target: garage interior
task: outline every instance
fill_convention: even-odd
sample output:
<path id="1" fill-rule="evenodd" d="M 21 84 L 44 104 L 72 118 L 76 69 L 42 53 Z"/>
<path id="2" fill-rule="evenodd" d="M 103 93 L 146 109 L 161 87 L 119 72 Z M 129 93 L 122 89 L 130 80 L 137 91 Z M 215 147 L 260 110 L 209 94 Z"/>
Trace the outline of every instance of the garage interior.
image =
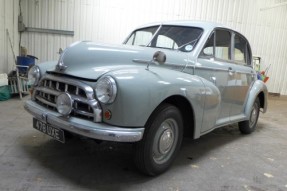
<path id="1" fill-rule="evenodd" d="M 24 110 L 23 103 L 30 98 L 28 90 L 17 91 L 12 94 L 10 99 L 0 102 L 0 190 L 48 190 L 52 191 L 69 190 L 172 190 L 176 191 L 185 190 L 244 190 L 248 191 L 287 190 L 286 154 L 287 146 L 286 138 L 287 92 L 287 68 L 286 64 L 287 56 L 287 0 L 258 0 L 252 1 L 244 0 L 238 1 L 220 0 L 182 0 L 178 1 L 170 0 L 140 0 L 136 1 L 128 0 L 117 1 L 111 0 L 0 0 L 0 75 L 0 84 L 7 79 L 3 74 L 8 74 L 15 69 L 15 57 L 20 55 L 24 49 L 30 55 L 37 57 L 36 63 L 59 59 L 59 48 L 64 49 L 75 41 L 84 40 L 117 44 L 121 43 L 134 28 L 150 22 L 170 20 L 197 20 L 221 23 L 240 32 L 245 35 L 251 44 L 255 66 L 260 71 L 264 71 L 266 76 L 266 83 L 269 93 L 267 114 L 260 114 L 256 131 L 249 135 L 241 135 L 236 124 L 220 128 L 196 140 L 185 138 L 181 150 L 172 167 L 162 175 L 155 177 L 147 177 L 138 172 L 132 161 L 132 144 L 104 142 L 98 143 L 92 140 L 72 138 L 66 144 L 62 144 L 39 132 L 32 128 L 32 116 Z"/>

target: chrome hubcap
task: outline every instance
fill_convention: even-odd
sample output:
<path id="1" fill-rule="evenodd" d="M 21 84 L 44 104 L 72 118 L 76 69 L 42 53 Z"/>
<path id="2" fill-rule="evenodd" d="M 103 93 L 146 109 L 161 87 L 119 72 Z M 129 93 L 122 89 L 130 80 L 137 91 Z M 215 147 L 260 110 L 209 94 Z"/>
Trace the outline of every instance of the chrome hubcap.
<path id="1" fill-rule="evenodd" d="M 153 143 L 153 161 L 159 164 L 162 164 L 168 160 L 171 157 L 177 143 L 178 133 L 178 126 L 177 122 L 173 119 L 170 118 L 163 121 L 155 135 L 155 137 Z"/>
<path id="2" fill-rule="evenodd" d="M 166 154 L 170 149 L 173 144 L 174 140 L 174 138 L 173 131 L 170 129 L 168 129 L 164 131 L 160 138 L 159 145 L 159 150 L 161 154 Z"/>

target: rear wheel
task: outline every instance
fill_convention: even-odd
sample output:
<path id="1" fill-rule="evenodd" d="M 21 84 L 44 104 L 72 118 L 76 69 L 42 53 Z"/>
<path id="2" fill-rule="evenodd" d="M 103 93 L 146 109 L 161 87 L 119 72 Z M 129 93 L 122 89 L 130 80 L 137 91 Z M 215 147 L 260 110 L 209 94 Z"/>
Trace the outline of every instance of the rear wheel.
<path id="1" fill-rule="evenodd" d="M 160 106 L 152 116 L 148 123 L 147 123 L 144 136 L 142 140 L 136 144 L 135 157 L 135 162 L 139 170 L 148 175 L 156 175 L 161 173 L 167 170 L 170 166 L 179 150 L 182 141 L 183 131 L 183 124 L 181 114 L 177 108 L 169 104 L 165 104 Z"/>
<path id="2" fill-rule="evenodd" d="M 239 129 L 243 134 L 249 134 L 253 132 L 255 130 L 257 123 L 259 115 L 260 107 L 260 102 L 258 98 L 257 97 L 253 104 L 251 112 L 249 118 L 249 120 L 243 121 L 238 123 Z"/>

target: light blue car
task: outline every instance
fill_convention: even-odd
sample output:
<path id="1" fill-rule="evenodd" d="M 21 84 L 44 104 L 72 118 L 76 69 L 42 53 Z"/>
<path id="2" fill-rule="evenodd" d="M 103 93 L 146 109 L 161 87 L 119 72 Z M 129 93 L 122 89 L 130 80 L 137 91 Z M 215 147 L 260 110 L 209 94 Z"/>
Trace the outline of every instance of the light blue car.
<path id="1" fill-rule="evenodd" d="M 183 136 L 191 136 L 196 139 L 205 134 L 215 129 L 229 124 L 238 123 L 239 129 L 243 134 L 249 134 L 256 128 L 259 112 L 267 112 L 267 88 L 262 81 L 257 80 L 256 73 L 252 65 L 252 53 L 248 41 L 242 34 L 218 24 L 213 23 L 186 21 L 174 21 L 170 22 L 155 23 L 143 26 L 133 31 L 121 45 L 102 44 L 84 41 L 74 43 L 62 53 L 58 62 L 52 62 L 42 63 L 33 67 L 29 71 L 29 81 L 33 84 L 31 100 L 25 102 L 25 109 L 33 115 L 33 127 L 61 142 L 65 142 L 65 134 L 71 133 L 94 139 L 121 142 L 133 142 L 135 146 L 135 163 L 142 172 L 149 175 L 157 175 L 168 169 L 175 158 L 180 148 Z"/>

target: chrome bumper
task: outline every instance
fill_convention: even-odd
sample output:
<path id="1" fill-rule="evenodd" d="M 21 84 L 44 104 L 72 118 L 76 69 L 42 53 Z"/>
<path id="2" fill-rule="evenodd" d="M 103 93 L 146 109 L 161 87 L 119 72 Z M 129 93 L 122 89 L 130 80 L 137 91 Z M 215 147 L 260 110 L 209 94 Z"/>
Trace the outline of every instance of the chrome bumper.
<path id="1" fill-rule="evenodd" d="M 144 132 L 144 128 L 125 128 L 113 126 L 102 123 L 96 123 L 73 117 L 68 118 L 62 117 L 59 113 L 52 111 L 48 110 L 44 107 L 39 105 L 31 100 L 25 102 L 24 108 L 37 119 L 47 123 L 57 128 L 66 130 L 70 132 L 94 139 L 111 141 L 120 142 L 136 142 L 141 140 Z"/>

